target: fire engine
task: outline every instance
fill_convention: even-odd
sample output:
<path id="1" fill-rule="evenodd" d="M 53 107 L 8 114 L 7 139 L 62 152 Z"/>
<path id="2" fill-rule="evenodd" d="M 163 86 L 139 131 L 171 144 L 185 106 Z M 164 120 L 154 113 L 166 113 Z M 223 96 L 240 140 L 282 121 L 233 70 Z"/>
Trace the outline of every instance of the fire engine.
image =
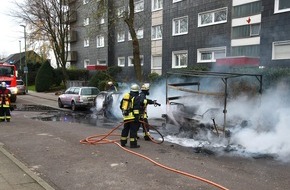
<path id="1" fill-rule="evenodd" d="M 16 81 L 17 77 L 17 70 L 15 65 L 13 65 L 6 63 L 1 63 L 0 66 L 0 83 L 3 82 L 5 82 L 7 86 L 7 87 L 11 92 L 12 96 L 11 97 L 11 102 L 16 102 L 17 89 L 17 85 Z"/>

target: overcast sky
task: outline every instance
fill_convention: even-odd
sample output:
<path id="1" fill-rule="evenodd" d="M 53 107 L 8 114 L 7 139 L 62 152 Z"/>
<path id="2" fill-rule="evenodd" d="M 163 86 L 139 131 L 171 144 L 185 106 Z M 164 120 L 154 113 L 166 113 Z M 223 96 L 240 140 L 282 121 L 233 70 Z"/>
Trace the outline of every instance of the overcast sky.
<path id="1" fill-rule="evenodd" d="M 23 52 L 24 50 L 24 28 L 20 26 L 18 22 L 13 17 L 9 16 L 11 10 L 15 10 L 16 9 L 11 0 L 1 0 L 0 11 L 0 27 L 1 25 L 0 32 L 0 57 L 6 57 L 11 54 L 20 52 L 20 45 L 19 40 L 21 40 L 21 48 Z M 23 0 L 16 0 L 20 2 Z"/>

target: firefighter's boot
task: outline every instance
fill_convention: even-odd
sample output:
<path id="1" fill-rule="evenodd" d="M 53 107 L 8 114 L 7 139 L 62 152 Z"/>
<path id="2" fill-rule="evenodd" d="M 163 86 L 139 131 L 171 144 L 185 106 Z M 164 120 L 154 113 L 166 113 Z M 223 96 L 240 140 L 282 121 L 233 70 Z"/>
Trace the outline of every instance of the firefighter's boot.
<path id="1" fill-rule="evenodd" d="M 151 137 L 149 132 L 145 133 L 144 134 L 144 140 L 147 141 L 151 141 L 152 138 L 153 140 L 153 137 Z"/>
<path id="2" fill-rule="evenodd" d="M 132 141 L 130 141 L 130 148 L 140 148 L 140 145 L 138 145 L 136 140 Z"/>
<path id="3" fill-rule="evenodd" d="M 125 147 L 127 143 L 127 137 L 121 137 L 120 143 L 122 147 Z"/>
<path id="4" fill-rule="evenodd" d="M 146 141 L 150 141 L 151 140 L 149 136 L 145 135 L 147 136 L 144 136 L 144 140 Z"/>

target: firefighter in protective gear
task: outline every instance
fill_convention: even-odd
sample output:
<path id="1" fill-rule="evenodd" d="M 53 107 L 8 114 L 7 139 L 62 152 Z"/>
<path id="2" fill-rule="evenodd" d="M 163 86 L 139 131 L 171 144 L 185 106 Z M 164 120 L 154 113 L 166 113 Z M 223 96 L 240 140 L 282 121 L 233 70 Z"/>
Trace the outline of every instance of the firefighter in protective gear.
<path id="1" fill-rule="evenodd" d="M 11 117 L 10 110 L 10 102 L 11 92 L 10 90 L 6 88 L 6 83 L 4 82 L 1 83 L 0 94 L 0 121 L 2 122 L 6 120 L 8 122 L 10 122 Z"/>
<path id="2" fill-rule="evenodd" d="M 121 142 L 121 146 L 126 146 L 127 142 L 127 138 L 130 132 L 130 148 L 138 148 L 141 146 L 137 144 L 137 133 L 140 123 L 139 124 L 140 106 L 140 98 L 139 93 L 140 87 L 136 84 L 132 84 L 131 88 L 129 93 L 124 94 L 123 98 L 120 103 L 120 108 L 122 111 L 123 117 L 123 121 L 125 122 L 129 122 L 124 124 L 124 127 L 121 133 L 121 137 L 120 142 Z"/>
<path id="3" fill-rule="evenodd" d="M 140 120 L 144 122 L 145 123 L 141 123 L 143 129 L 144 137 L 145 141 L 149 141 L 151 140 L 149 136 L 150 136 L 149 129 L 148 117 L 147 112 L 147 105 L 153 104 L 156 105 L 161 106 L 161 104 L 157 103 L 156 100 L 147 99 L 147 97 L 145 96 L 149 95 L 149 85 L 148 83 L 141 85 L 140 100 Z"/>
<path id="4" fill-rule="evenodd" d="M 108 88 L 107 91 L 112 92 L 117 92 L 117 88 L 116 87 L 113 83 L 114 82 L 110 81 L 106 84 L 108 84 Z"/>

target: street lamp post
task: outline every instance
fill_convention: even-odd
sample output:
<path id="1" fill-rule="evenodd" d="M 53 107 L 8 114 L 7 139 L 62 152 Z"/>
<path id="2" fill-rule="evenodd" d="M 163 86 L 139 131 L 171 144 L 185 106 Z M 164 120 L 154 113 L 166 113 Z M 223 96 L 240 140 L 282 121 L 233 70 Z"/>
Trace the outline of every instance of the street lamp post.
<path id="1" fill-rule="evenodd" d="M 25 90 L 27 94 L 28 92 L 28 87 L 27 89 L 28 85 L 28 74 L 27 59 L 27 51 L 26 47 L 27 49 L 26 44 L 26 25 L 19 25 L 22 26 L 24 29 L 24 37 L 25 53 L 24 59 L 25 63 L 25 66 L 23 70 L 24 70 L 25 76 L 25 82 L 26 80 L 25 84 L 27 85 L 25 85 L 26 89 Z"/>
<path id="2" fill-rule="evenodd" d="M 22 59 L 21 54 L 21 40 L 19 40 L 19 46 L 20 50 L 19 59 L 20 63 L 19 68 L 21 71 L 22 67 L 21 69 L 22 65 L 21 60 L 22 62 L 21 57 Z"/>

